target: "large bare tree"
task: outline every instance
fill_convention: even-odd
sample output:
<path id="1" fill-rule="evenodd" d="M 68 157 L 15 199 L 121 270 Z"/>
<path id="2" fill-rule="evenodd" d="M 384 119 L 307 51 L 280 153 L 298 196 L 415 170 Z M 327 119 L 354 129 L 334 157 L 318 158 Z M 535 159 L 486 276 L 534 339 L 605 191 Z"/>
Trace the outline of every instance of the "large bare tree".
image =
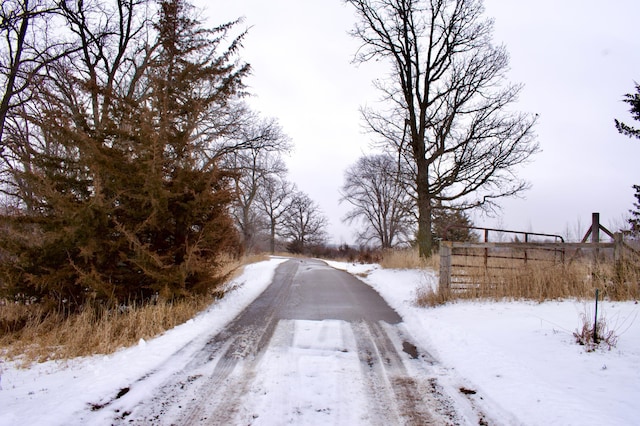
<path id="1" fill-rule="evenodd" d="M 400 244 L 407 243 L 413 238 L 415 218 L 414 211 L 414 200 L 404 184 L 402 178 L 403 174 L 396 159 L 388 154 L 365 155 L 345 171 L 345 182 L 342 188 L 342 201 L 348 202 L 352 207 L 343 220 L 350 224 L 356 221 L 362 221 L 365 229 L 357 235 L 360 243 L 369 244 L 373 242 L 383 249 L 390 248 Z"/>
<path id="2" fill-rule="evenodd" d="M 291 197 L 297 192 L 295 185 L 287 181 L 283 176 L 275 174 L 271 174 L 264 179 L 258 193 L 259 207 L 266 220 L 269 231 L 269 241 L 271 253 L 274 253 L 276 248 L 276 238 L 283 230 L 284 220 L 287 216 L 292 205 L 290 202 Z"/>
<path id="3" fill-rule="evenodd" d="M 303 253 L 309 249 L 311 245 L 315 245 L 323 243 L 326 237 L 326 228 L 328 224 L 328 220 L 319 207 L 308 195 L 300 191 L 292 195 L 287 210 L 287 214 L 283 221 L 283 236 L 289 240 L 289 251 L 296 253 Z"/>
<path id="4" fill-rule="evenodd" d="M 514 168 L 528 159 L 537 149 L 532 129 L 536 120 L 534 116 L 511 111 L 512 106 L 522 86 L 506 84 L 505 77 L 509 57 L 503 46 L 495 46 L 492 41 L 492 21 L 484 18 L 482 0 L 344 0 L 357 10 L 358 21 L 352 34 L 363 43 L 355 57 L 356 62 L 387 60 L 391 66 L 391 77 L 376 82 L 376 87 L 383 93 L 386 104 L 382 110 L 364 109 L 363 113 L 367 127 L 409 164 L 413 171 L 413 183 L 417 198 L 418 224 L 418 241 L 421 255 L 430 256 L 433 247 L 432 224 L 432 209 L 436 203 L 453 204 L 458 208 L 489 207 L 500 197 L 515 195 L 529 186 L 517 177 Z"/>
<path id="5" fill-rule="evenodd" d="M 286 167 L 279 154 L 289 151 L 290 147 L 289 140 L 275 119 L 270 118 L 266 119 L 260 118 L 257 114 L 251 113 L 252 118 L 242 129 L 243 137 L 237 141 L 240 148 L 227 152 L 222 161 L 223 166 L 235 172 L 234 182 L 236 197 L 232 213 L 241 232 L 245 249 L 250 252 L 254 249 L 258 235 L 262 230 L 268 227 L 268 220 L 264 216 L 264 210 L 260 208 L 258 197 L 260 189 L 265 185 L 272 176 L 282 175 L 286 173 Z"/>

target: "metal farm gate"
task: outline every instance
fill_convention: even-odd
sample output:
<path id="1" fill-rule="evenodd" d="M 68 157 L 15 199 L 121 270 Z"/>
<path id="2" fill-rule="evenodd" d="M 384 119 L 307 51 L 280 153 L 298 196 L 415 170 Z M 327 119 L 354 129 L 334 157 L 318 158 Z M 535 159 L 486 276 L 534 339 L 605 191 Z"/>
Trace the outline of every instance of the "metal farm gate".
<path id="1" fill-rule="evenodd" d="M 609 259 L 616 262 L 621 260 L 627 251 L 640 256 L 640 252 L 624 242 L 622 234 L 612 233 L 599 223 L 599 213 L 593 213 L 591 226 L 580 243 L 566 243 L 562 236 L 557 235 L 474 227 L 468 228 L 482 231 L 484 242 L 461 242 L 441 241 L 440 246 L 440 268 L 439 291 L 463 291 L 472 289 L 478 285 L 478 280 L 490 280 L 495 276 L 507 270 L 517 273 L 519 268 L 524 268 L 533 264 L 544 267 L 570 262 L 579 257 L 590 257 L 596 259 Z M 501 239 L 506 235 L 511 237 L 511 242 L 490 242 L 491 234 L 497 234 Z M 612 238 L 611 242 L 601 242 L 599 238 L 600 230 Z"/>

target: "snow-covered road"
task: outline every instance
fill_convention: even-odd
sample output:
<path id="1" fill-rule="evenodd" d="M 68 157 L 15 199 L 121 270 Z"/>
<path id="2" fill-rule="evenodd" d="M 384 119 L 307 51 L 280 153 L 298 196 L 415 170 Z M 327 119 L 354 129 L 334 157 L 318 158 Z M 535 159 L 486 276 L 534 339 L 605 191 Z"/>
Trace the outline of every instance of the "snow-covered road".
<path id="1" fill-rule="evenodd" d="M 346 425 L 445 424 L 476 423 L 485 416 L 470 403 L 465 404 L 474 419 L 466 418 L 455 399 L 460 391 L 442 385 L 440 378 L 444 373 L 426 350 L 417 347 L 401 322 L 401 317 L 372 289 L 351 275 L 314 260 L 291 260 L 278 267 L 271 285 L 232 322 L 187 359 L 183 367 L 167 375 L 167 369 L 152 372 L 118 392 L 105 402 L 92 404 L 91 409 L 77 414 L 77 422 L 87 424 L 199 424 L 216 425 L 337 424 Z M 142 398 L 137 389 L 155 389 Z M 159 384 L 156 375 L 160 375 L 163 381 Z"/>

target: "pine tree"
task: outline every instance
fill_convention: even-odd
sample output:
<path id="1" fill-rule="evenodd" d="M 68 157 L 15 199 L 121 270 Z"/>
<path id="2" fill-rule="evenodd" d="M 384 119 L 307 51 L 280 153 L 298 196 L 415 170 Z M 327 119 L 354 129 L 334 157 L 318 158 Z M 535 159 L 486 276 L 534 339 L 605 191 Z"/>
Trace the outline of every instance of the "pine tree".
<path id="1" fill-rule="evenodd" d="M 634 120 L 636 121 L 640 121 L 640 84 L 636 84 L 636 93 L 630 93 L 625 95 L 624 103 L 625 102 L 631 105 L 630 111 Z M 632 217 L 629 221 L 632 233 L 636 233 L 640 232 L 640 185 L 633 185 L 635 192 L 636 190 L 635 197 L 638 202 L 634 203 L 635 210 L 630 210 Z M 635 128 L 624 123 L 616 119 L 615 124 L 618 132 L 632 138 L 636 138 L 640 139 L 640 128 Z"/>
<path id="2" fill-rule="evenodd" d="M 640 84 L 636 84 L 636 93 L 630 93 L 625 95 L 624 102 L 628 103 L 631 106 L 630 111 L 634 120 L 640 121 Z M 615 125 L 618 132 L 627 136 L 640 139 L 640 128 L 635 128 L 615 119 Z"/>
<path id="3" fill-rule="evenodd" d="M 469 228 L 474 225 L 468 215 L 463 211 L 444 207 L 440 204 L 436 204 L 433 208 L 434 215 L 432 232 L 435 241 L 458 241 L 462 242 L 471 241 L 477 241 L 477 235 Z"/>
<path id="4" fill-rule="evenodd" d="M 33 151 L 31 163 L 15 177 L 29 189 L 30 200 L 22 200 L 23 209 L 1 217 L 8 236 L 1 241 L 0 256 L 10 261 L 3 262 L 0 279 L 13 295 L 46 299 L 74 310 L 90 299 L 113 304 L 145 299 L 155 293 L 167 299 L 208 291 L 220 282 L 219 264 L 227 254 L 238 254 L 239 240 L 229 213 L 232 175 L 219 167 L 217 158 L 208 154 L 226 132 L 219 124 L 220 116 L 228 117 L 231 101 L 242 94 L 242 80 L 250 67 L 235 60 L 242 36 L 226 40 L 236 22 L 208 30 L 190 17 L 190 6 L 182 0 L 161 1 L 158 19 L 138 20 L 133 10 L 118 8 L 143 26 L 135 34 L 156 33 L 157 42 L 146 44 L 139 39 L 104 29 L 105 37 L 93 39 L 102 46 L 87 45 L 73 63 L 62 61 L 51 68 L 51 82 L 41 89 L 32 120 L 39 142 Z M 97 20 L 82 21 L 83 14 L 67 10 L 70 26 L 76 34 L 88 33 L 87 22 L 112 22 Z M 113 36 L 121 43 L 108 43 Z M 110 57 L 108 48 L 117 48 Z"/>

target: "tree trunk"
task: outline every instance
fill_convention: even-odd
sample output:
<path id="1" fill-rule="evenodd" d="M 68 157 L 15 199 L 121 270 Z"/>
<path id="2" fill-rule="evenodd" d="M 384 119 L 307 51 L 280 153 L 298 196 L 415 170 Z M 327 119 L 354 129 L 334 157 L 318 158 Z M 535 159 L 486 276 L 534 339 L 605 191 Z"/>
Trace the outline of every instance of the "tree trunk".
<path id="1" fill-rule="evenodd" d="M 431 213 L 431 195 L 429 191 L 428 172 L 428 166 L 426 160 L 417 161 L 417 174 L 416 178 L 418 215 L 418 238 L 419 256 L 426 258 L 431 257 L 433 246 L 433 239 L 431 229 L 432 220 Z"/>
<path id="2" fill-rule="evenodd" d="M 6 120 L 10 107 L 11 98 L 14 94 L 15 82 L 21 66 L 21 58 L 24 48 L 24 43 L 29 23 L 29 15 L 26 10 L 27 6 L 25 3 L 25 10 L 21 20 L 20 29 L 16 37 L 16 46 L 14 56 L 10 60 L 12 63 L 8 74 L 4 93 L 0 105 L 0 142 L 1 143 Z M 0 154 L 1 156 L 3 146 L 0 144 Z M 9 37 L 7 34 L 7 40 Z"/>

